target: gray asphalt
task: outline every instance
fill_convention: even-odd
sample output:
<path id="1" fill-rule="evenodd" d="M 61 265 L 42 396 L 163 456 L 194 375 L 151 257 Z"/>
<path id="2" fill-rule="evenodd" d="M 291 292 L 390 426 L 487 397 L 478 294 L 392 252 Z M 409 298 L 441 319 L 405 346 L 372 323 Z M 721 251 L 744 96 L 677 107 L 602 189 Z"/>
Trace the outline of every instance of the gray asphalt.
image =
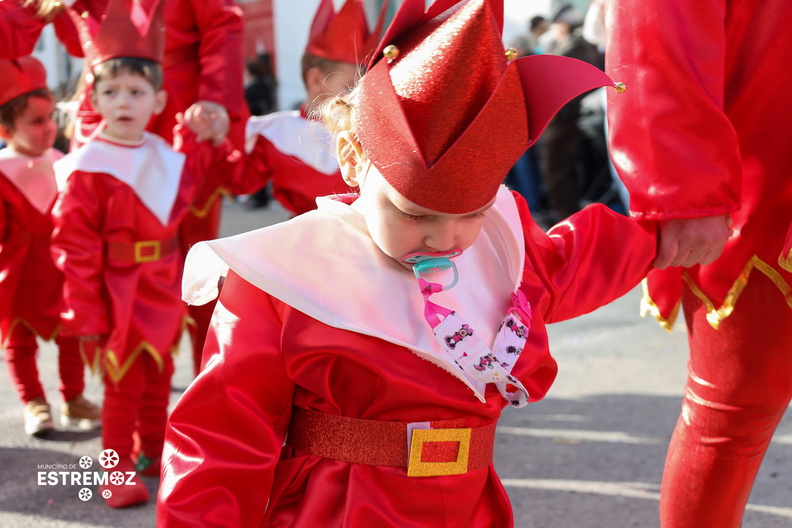
<path id="1" fill-rule="evenodd" d="M 670 334 L 637 315 L 640 292 L 638 288 L 617 301 L 589 315 L 550 327 L 552 350 L 560 365 L 559 378 L 545 399 L 522 410 L 507 409 L 498 428 L 495 463 L 512 501 L 518 528 L 657 528 L 658 491 L 666 447 L 678 413 L 685 375 L 686 339 L 681 327 Z M 112 510 L 95 494 L 86 502 L 77 497 L 82 486 L 75 484 L 38 485 L 39 465 L 77 464 L 81 457 L 90 456 L 95 462 L 102 448 L 98 434 L 59 431 L 46 439 L 28 438 L 22 430 L 22 409 L 4 368 L 0 370 L 0 528 L 154 527 L 154 502 L 124 510 Z M 787 417 L 780 425 L 755 484 L 744 528 L 792 528 L 792 418 Z M 232 234 L 280 221 L 287 216 L 277 205 L 265 210 L 248 211 L 237 204 L 227 204 L 224 213 L 223 234 Z M 43 343 L 38 363 L 49 399 L 58 410 L 56 351 L 52 345 Z M 177 362 L 171 402 L 175 402 L 191 379 L 190 356 L 185 338 Z M 99 381 L 88 376 L 87 396 L 99 403 L 102 391 Z M 157 491 L 157 478 L 143 478 L 153 497 Z"/>

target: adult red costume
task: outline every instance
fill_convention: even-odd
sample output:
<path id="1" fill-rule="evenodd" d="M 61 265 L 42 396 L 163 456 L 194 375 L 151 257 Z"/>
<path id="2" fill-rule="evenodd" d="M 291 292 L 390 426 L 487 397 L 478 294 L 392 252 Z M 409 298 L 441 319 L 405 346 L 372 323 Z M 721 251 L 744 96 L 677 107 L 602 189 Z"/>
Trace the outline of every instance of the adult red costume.
<path id="1" fill-rule="evenodd" d="M 654 253 L 654 233 L 600 206 L 590 207 L 546 235 L 533 221 L 523 200 L 499 185 L 511 165 L 539 135 L 553 113 L 572 97 L 595 86 L 611 84 L 601 71 L 572 59 L 548 57 L 508 60 L 501 43 L 502 1 L 436 2 L 425 14 L 423 0 L 405 0 L 377 51 L 387 50 L 387 59 L 373 62 L 354 97 L 356 133 L 368 157 L 392 187 L 418 205 L 451 214 L 474 211 L 492 202 L 477 239 L 456 259 L 460 281 L 433 301 L 458 311 L 468 322 L 454 335 L 436 338 L 423 310 L 429 309 L 413 274 L 383 252 L 367 230 L 367 217 L 349 204 L 355 197 L 320 199 L 319 209 L 271 227 L 227 239 L 199 244 L 188 255 L 183 293 L 188 301 L 203 302 L 217 294 L 217 276 L 230 268 L 210 330 L 204 368 L 170 414 L 157 526 L 477 526 L 507 527 L 514 524 L 508 498 L 491 465 L 494 425 L 507 402 L 517 407 L 542 398 L 555 378 L 557 365 L 549 353 L 545 323 L 583 314 L 628 291 L 646 272 Z M 465 346 L 474 335 L 494 351 L 465 367 L 445 352 Z M 500 337 L 515 334 L 527 341 L 496 361 L 492 358 Z M 480 378 L 496 371 L 495 366 L 509 371 L 489 383 Z M 519 314 L 519 322 L 504 318 L 511 307 Z M 519 390 L 501 392 L 507 381 Z M 450 89 L 459 98 L 445 98 Z"/>
<path id="2" fill-rule="evenodd" d="M 792 332 L 792 294 L 790 290 L 790 240 L 784 238 L 792 218 L 792 151 L 777 130 L 792 111 L 786 88 L 792 80 L 787 51 L 792 42 L 787 22 L 792 16 L 792 5 L 782 0 L 750 1 L 618 0 L 608 4 L 607 72 L 626 84 L 628 92 L 609 101 L 611 143 L 614 160 L 630 192 L 633 215 L 656 220 L 683 219 L 729 214 L 734 232 L 718 260 L 708 265 L 654 271 L 649 277 L 645 309 L 652 312 L 667 328 L 673 323 L 681 299 L 688 326 L 691 360 L 682 412 L 670 444 L 661 492 L 661 519 L 663 527 L 738 527 L 755 477 L 774 430 L 792 398 L 792 360 L 788 354 Z"/>
<path id="3" fill-rule="evenodd" d="M 245 103 L 243 75 L 244 66 L 242 40 L 243 36 L 243 20 L 241 11 L 233 0 L 167 0 L 165 4 L 164 16 L 166 31 L 163 65 L 164 75 L 164 88 L 169 95 L 166 109 L 152 120 L 149 130 L 172 142 L 176 115 L 185 112 L 192 104 L 202 101 L 217 103 L 227 110 L 231 124 L 228 136 L 233 145 L 241 152 L 244 142 L 244 126 L 249 113 Z M 190 247 L 199 241 L 212 239 L 218 237 L 222 208 L 222 196 L 228 194 L 235 169 L 224 173 L 206 175 L 180 228 L 179 240 L 184 256 Z M 211 312 L 211 305 L 207 307 L 190 307 L 190 315 L 194 323 L 189 327 L 194 355 L 200 358 Z M 93 133 L 101 118 L 92 108 L 86 91 L 82 99 L 75 131 L 79 136 L 78 145 Z M 76 0 L 70 8 L 73 12 L 98 23 L 107 8 L 108 0 Z M 58 33 L 72 54 L 78 54 L 79 46 L 74 34 L 64 30 Z M 148 12 L 156 0 L 144 0 L 139 4 Z"/>

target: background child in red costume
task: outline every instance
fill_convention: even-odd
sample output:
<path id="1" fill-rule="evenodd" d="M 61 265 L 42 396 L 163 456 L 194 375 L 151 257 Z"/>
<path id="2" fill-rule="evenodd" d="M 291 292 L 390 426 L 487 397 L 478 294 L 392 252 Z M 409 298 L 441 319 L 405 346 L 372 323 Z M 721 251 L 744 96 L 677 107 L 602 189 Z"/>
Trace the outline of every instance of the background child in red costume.
<path id="1" fill-rule="evenodd" d="M 558 370 L 549 352 L 546 324 L 586 313 L 622 295 L 642 279 L 655 255 L 654 225 L 642 226 L 599 205 L 591 206 L 545 233 L 533 221 L 524 200 L 500 185 L 510 167 L 537 138 L 556 110 L 577 94 L 612 83 L 600 70 L 574 59 L 541 55 L 517 59 L 502 46 L 503 3 L 499 0 L 439 1 L 424 11 L 424 0 L 404 0 L 358 88 L 328 105 L 328 119 L 337 134 L 337 154 L 344 179 L 360 194 L 321 198 L 318 209 L 277 225 L 226 239 L 196 245 L 187 257 L 184 284 L 185 299 L 201 303 L 217 294 L 218 275 L 227 274 L 208 338 L 203 370 L 183 395 L 169 417 L 157 526 L 415 527 L 420 526 L 510 527 L 514 522 L 508 498 L 491 464 L 495 426 L 504 406 L 522 407 L 545 396 Z"/>
<path id="2" fill-rule="evenodd" d="M 25 430 L 27 434 L 37 435 L 54 429 L 54 423 L 36 367 L 37 336 L 47 339 L 55 338 L 59 348 L 60 392 L 64 402 L 61 411 L 61 422 L 63 426 L 77 425 L 83 428 L 97 427 L 100 422 L 100 409 L 82 396 L 84 388 L 84 368 L 75 339 L 58 336 L 63 276 L 55 267 L 50 256 L 50 237 L 52 230 L 51 210 L 57 194 L 53 163 L 63 155 L 52 148 L 56 135 L 56 125 L 53 120 L 54 98 L 47 88 L 45 69 L 37 59 L 28 56 L 13 60 L 0 60 L 0 77 L 5 80 L 0 92 L 0 136 L 8 145 L 0 153 L 0 340 L 10 375 L 25 406 Z"/>
<path id="3" fill-rule="evenodd" d="M 92 365 L 104 371 L 103 448 L 115 450 L 121 460 L 115 471 L 138 471 L 147 475 L 158 475 L 173 365 L 171 354 L 183 333 L 186 308 L 178 296 L 182 262 L 177 232 L 207 171 L 230 170 L 225 161 L 231 145 L 219 149 L 188 134 L 176 142 L 182 152 L 174 152 L 165 140 L 144 130 L 153 115 L 163 110 L 167 97 L 162 88 L 162 3 L 155 4 L 153 12 L 131 13 L 123 2 L 113 0 L 97 33 L 82 25 L 83 46 L 93 72 L 92 103 L 107 124 L 102 134 L 61 160 L 55 166 L 61 193 L 54 211 L 53 249 L 66 278 L 65 297 L 68 310 L 63 319 L 64 332 L 80 337 L 81 344 Z M 135 477 L 135 485 L 103 485 L 112 495 L 106 500 L 111 507 L 125 507 L 148 500 L 148 491 Z"/>
<path id="4" fill-rule="evenodd" d="M 306 90 L 306 100 L 298 111 L 283 111 L 249 119 L 246 132 L 248 153 L 245 180 L 239 193 L 255 191 L 271 180 L 273 196 L 288 210 L 297 215 L 315 209 L 317 197 L 350 191 L 340 174 L 331 143 L 331 137 L 322 122 L 312 115 L 324 101 L 350 89 L 360 75 L 360 65 L 367 60 L 381 34 L 387 2 L 383 6 L 376 26 L 370 33 L 362 0 L 347 0 L 336 14 L 332 0 L 322 0 L 312 22 L 309 38 L 301 64 L 302 75 Z"/>
<path id="5" fill-rule="evenodd" d="M 163 88 L 169 94 L 165 109 L 153 118 L 147 129 L 172 143 L 177 114 L 183 113 L 186 124 L 194 130 L 198 141 L 221 142 L 228 130 L 228 136 L 235 148 L 243 150 L 245 123 L 249 114 L 245 102 L 243 88 L 243 53 L 242 42 L 244 23 L 240 9 L 233 0 L 167 0 L 164 9 L 164 21 L 166 29 L 162 66 L 164 71 Z M 183 254 L 196 242 L 218 237 L 222 208 L 222 196 L 229 194 L 235 171 L 224 171 L 203 175 L 200 189 L 195 193 L 189 214 L 181 224 L 179 240 Z M 97 26 L 108 9 L 109 0 L 37 0 L 40 15 L 52 17 L 64 10 Z M 72 147 L 76 149 L 101 129 L 101 117 L 92 106 L 90 94 L 91 78 L 85 75 L 86 88 L 80 95 L 80 104 L 72 139 Z M 189 307 L 189 314 L 193 324 L 188 326 L 195 357 L 199 363 L 212 306 Z M 73 24 L 68 24 L 68 16 L 59 15 L 54 19 L 56 32 L 71 55 L 82 56 L 82 50 Z M 133 3 L 148 13 L 161 0 L 141 0 Z"/>

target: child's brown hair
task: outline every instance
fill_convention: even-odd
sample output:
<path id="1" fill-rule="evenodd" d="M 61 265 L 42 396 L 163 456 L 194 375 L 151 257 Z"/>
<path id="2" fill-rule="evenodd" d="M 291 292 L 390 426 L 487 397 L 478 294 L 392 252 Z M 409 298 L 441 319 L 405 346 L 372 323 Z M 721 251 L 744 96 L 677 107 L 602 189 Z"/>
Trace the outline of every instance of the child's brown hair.
<path id="1" fill-rule="evenodd" d="M 93 86 L 94 90 L 99 81 L 114 78 L 125 71 L 134 74 L 140 75 L 152 85 L 155 91 L 161 90 L 163 83 L 163 74 L 161 65 L 151 60 L 134 57 L 117 57 L 104 61 L 93 68 Z"/>
<path id="2" fill-rule="evenodd" d="M 328 59 L 306 52 L 302 55 L 301 64 L 301 72 L 303 81 L 305 82 L 308 71 L 313 68 L 317 68 L 324 74 L 329 75 L 339 70 L 341 66 L 345 63 Z"/>
<path id="3" fill-rule="evenodd" d="M 53 94 L 47 89 L 42 88 L 21 95 L 9 101 L 0 107 L 0 125 L 6 128 L 10 131 L 14 131 L 14 121 L 24 112 L 28 105 L 28 101 L 32 98 L 38 98 L 54 100 Z"/>

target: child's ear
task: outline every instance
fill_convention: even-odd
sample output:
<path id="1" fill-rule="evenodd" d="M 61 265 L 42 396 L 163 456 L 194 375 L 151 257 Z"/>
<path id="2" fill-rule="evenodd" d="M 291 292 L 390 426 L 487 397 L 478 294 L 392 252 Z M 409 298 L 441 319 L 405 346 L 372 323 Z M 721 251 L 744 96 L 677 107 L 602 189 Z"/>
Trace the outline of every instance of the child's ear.
<path id="1" fill-rule="evenodd" d="M 359 170 L 365 157 L 362 147 L 355 137 L 348 131 L 344 131 L 339 133 L 336 141 L 337 157 L 342 176 L 345 182 L 351 187 L 358 187 L 360 183 L 359 178 Z"/>
<path id="2" fill-rule="evenodd" d="M 304 82 L 305 84 L 306 92 L 309 98 L 315 97 L 324 92 L 324 80 L 326 75 L 319 67 L 312 67 L 306 71 Z"/>
<path id="3" fill-rule="evenodd" d="M 153 114 L 158 115 L 164 110 L 167 103 L 167 99 L 168 95 L 165 90 L 159 90 L 155 95 L 155 102 Z"/>
<path id="4" fill-rule="evenodd" d="M 13 133 L 11 129 L 5 125 L 0 125 L 0 137 L 3 141 L 7 142 L 11 140 L 13 136 Z"/>

